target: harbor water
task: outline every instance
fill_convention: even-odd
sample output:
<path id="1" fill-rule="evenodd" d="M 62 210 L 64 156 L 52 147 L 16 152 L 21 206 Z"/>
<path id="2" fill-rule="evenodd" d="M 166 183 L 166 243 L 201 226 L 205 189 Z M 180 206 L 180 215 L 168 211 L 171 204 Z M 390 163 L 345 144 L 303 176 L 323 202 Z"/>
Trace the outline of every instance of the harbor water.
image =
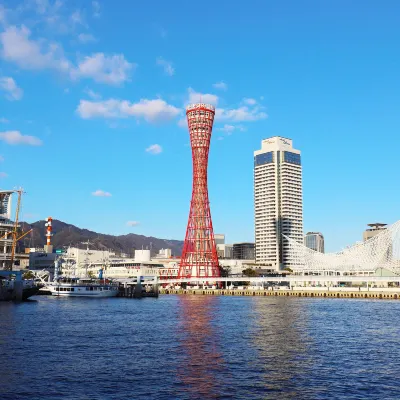
<path id="1" fill-rule="evenodd" d="M 400 399 L 400 351 L 400 303 L 374 300 L 274 297 L 170 296 L 137 300 L 122 298 L 88 299 L 74 298 L 36 297 L 25 303 L 0 303 L 0 398 L 4 400 L 91 399 L 323 399 Z"/>

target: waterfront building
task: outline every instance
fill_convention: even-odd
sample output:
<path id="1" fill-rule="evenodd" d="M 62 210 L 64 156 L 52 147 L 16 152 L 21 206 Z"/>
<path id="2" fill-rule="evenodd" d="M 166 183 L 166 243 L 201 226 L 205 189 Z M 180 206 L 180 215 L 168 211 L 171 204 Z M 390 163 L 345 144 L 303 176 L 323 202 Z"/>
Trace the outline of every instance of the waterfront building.
<path id="1" fill-rule="evenodd" d="M 233 245 L 231 244 L 217 244 L 216 247 L 217 245 L 218 258 L 227 259 L 232 259 L 233 257 Z"/>
<path id="2" fill-rule="evenodd" d="M 313 250 L 318 252 L 323 253 L 325 252 L 324 247 L 324 238 L 322 234 L 318 232 L 309 232 L 305 235 L 304 240 L 304 245 L 309 248 Z"/>
<path id="3" fill-rule="evenodd" d="M 11 219 L 12 195 L 16 191 L 12 190 L 1 190 L 0 193 L 0 269 L 9 269 L 11 266 L 11 257 L 13 238 L 11 233 L 14 228 L 14 223 Z M 18 225 L 18 229 L 21 227 Z"/>
<path id="4" fill-rule="evenodd" d="M 293 266 L 295 261 L 288 250 L 289 244 L 285 236 L 303 244 L 303 224 L 301 152 L 293 148 L 293 144 L 291 139 L 276 136 L 263 140 L 261 144 L 261 149 L 254 152 L 254 195 L 255 217 L 255 243 L 256 247 L 255 256 L 256 263 L 267 267 L 271 267 L 277 270 Z"/>
<path id="5" fill-rule="evenodd" d="M 225 244 L 225 234 L 214 234 L 215 243 L 216 245 L 221 244 Z"/>
<path id="6" fill-rule="evenodd" d="M 233 259 L 238 260 L 254 260 L 255 250 L 255 245 L 256 244 L 247 242 L 245 243 L 237 243 L 233 244 Z"/>

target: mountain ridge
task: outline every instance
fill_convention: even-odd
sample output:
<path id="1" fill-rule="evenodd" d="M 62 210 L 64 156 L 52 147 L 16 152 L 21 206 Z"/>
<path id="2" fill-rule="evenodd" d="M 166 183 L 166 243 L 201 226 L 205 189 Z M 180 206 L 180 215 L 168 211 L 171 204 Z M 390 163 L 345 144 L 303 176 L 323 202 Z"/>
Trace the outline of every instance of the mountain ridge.
<path id="1" fill-rule="evenodd" d="M 52 244 L 55 249 L 68 246 L 81 248 L 85 248 L 86 244 L 81 243 L 89 240 L 91 244 L 90 248 L 94 250 L 108 250 L 119 254 L 124 253 L 133 256 L 134 250 L 139 249 L 146 248 L 151 250 L 152 255 L 156 254 L 161 248 L 171 248 L 173 256 L 180 256 L 183 248 L 183 241 L 168 239 L 162 239 L 150 236 L 151 237 L 131 233 L 123 235 L 112 235 L 99 233 L 55 219 L 52 222 L 53 233 Z M 23 230 L 33 229 L 32 233 L 22 240 L 19 244 L 20 251 L 24 251 L 25 248 L 32 247 L 43 247 L 46 243 L 45 233 L 46 229 L 44 220 L 41 220 L 31 223 L 22 222 Z"/>

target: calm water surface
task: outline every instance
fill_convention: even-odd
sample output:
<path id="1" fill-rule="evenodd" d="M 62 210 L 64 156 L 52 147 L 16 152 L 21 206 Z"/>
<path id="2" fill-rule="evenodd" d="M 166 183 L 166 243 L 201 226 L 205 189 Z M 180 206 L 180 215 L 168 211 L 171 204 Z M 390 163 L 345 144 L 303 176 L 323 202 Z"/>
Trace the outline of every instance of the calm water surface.
<path id="1" fill-rule="evenodd" d="M 0 400 L 97 399 L 370 399 L 400 399 L 400 302 L 340 299 L 162 296 L 158 299 L 67 299 L 42 296 L 23 304 L 0 303 Z"/>

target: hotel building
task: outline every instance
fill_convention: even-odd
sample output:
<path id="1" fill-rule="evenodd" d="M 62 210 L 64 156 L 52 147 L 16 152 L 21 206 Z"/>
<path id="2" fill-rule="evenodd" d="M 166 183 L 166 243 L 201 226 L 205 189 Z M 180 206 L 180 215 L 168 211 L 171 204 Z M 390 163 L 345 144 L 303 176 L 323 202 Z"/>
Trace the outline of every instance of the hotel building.
<path id="1" fill-rule="evenodd" d="M 277 136 L 262 140 L 261 149 L 254 152 L 254 194 L 255 216 L 255 240 L 256 250 L 255 259 L 257 264 L 279 270 L 294 266 L 295 260 L 291 259 L 288 250 L 288 244 L 285 235 L 303 244 L 302 178 L 302 171 L 300 151 L 293 148 L 292 140 Z"/>

